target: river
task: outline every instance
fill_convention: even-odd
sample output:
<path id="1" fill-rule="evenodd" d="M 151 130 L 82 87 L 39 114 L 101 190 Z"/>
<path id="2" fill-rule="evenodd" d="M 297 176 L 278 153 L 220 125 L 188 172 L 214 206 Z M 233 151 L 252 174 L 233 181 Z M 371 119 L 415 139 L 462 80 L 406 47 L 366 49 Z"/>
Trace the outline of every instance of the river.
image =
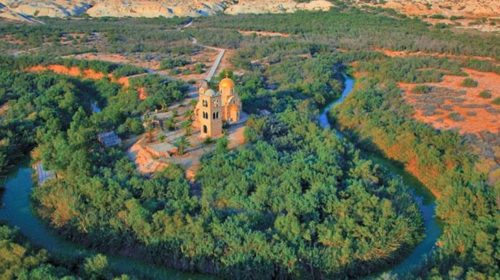
<path id="1" fill-rule="evenodd" d="M 29 160 L 24 160 L 16 170 L 8 175 L 5 186 L 5 190 L 2 197 L 2 206 L 0 210 L 0 220 L 5 221 L 11 226 L 17 227 L 22 234 L 27 237 L 32 244 L 44 248 L 53 255 L 65 259 L 79 259 L 82 257 L 94 255 L 99 252 L 88 249 L 76 243 L 65 240 L 47 226 L 32 210 L 30 197 L 33 186 L 33 170 L 29 164 Z M 215 279 L 208 275 L 186 273 L 141 261 L 133 258 L 109 254 L 104 254 L 107 256 L 109 265 L 112 271 L 120 273 L 134 275 L 141 279 L 180 279 L 184 280 L 193 279 Z"/>
<path id="2" fill-rule="evenodd" d="M 421 263 L 433 250 L 438 239 L 441 234 L 441 228 L 435 216 L 435 198 L 428 189 L 424 186 L 413 176 L 404 170 L 404 167 L 380 155 L 363 151 L 364 155 L 373 161 L 388 169 L 392 173 L 400 176 L 405 184 L 411 188 L 413 196 L 420 210 L 424 220 L 425 236 L 423 240 L 413 249 L 412 253 L 395 266 L 387 271 L 396 274 L 402 274 L 408 272 L 417 265 Z M 345 86 L 340 98 L 332 102 L 325 107 L 318 118 L 320 126 L 326 129 L 330 129 L 331 125 L 328 118 L 328 114 L 331 109 L 344 101 L 353 90 L 355 81 L 350 77 L 344 74 Z M 338 130 L 334 129 L 334 131 L 338 136 L 343 137 L 342 133 Z"/>
<path id="3" fill-rule="evenodd" d="M 0 210 L 0 220 L 6 221 L 11 226 L 17 227 L 34 245 L 44 248 L 52 254 L 67 259 L 73 259 L 93 255 L 99 252 L 84 247 L 76 243 L 65 240 L 41 221 L 32 210 L 30 197 L 33 186 L 33 171 L 27 159 L 13 172 L 7 177 Z M 369 157 L 374 161 L 384 166 L 394 173 L 400 175 L 405 183 L 413 189 L 414 197 L 424 217 L 425 237 L 421 243 L 413 250 L 411 254 L 390 270 L 394 273 L 403 273 L 408 271 L 414 266 L 420 263 L 433 249 L 434 245 L 441 233 L 440 228 L 435 217 L 435 201 L 433 196 L 414 178 L 400 166 L 380 156 L 370 154 Z M 147 278 L 152 279 L 156 278 L 165 279 L 214 279 L 206 275 L 186 273 L 143 262 L 137 259 L 109 254 L 106 254 L 111 269 L 116 272 L 135 275 L 142 279 Z M 345 87 L 340 98 L 330 104 L 324 109 L 319 117 L 320 125 L 325 128 L 331 128 L 328 119 L 328 113 L 331 108 L 341 103 L 353 91 L 354 81 L 351 77 L 345 76 Z M 335 130 L 338 135 L 342 135 L 339 131 Z"/>

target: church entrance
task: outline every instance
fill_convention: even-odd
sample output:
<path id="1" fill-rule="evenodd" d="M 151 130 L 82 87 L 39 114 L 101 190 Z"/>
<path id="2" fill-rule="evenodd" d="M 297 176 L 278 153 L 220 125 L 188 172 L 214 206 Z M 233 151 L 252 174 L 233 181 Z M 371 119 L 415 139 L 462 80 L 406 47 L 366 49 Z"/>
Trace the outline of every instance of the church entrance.
<path id="1" fill-rule="evenodd" d="M 233 104 L 230 104 L 228 110 L 228 118 L 231 123 L 234 123 L 239 121 L 239 109 L 237 105 Z"/>

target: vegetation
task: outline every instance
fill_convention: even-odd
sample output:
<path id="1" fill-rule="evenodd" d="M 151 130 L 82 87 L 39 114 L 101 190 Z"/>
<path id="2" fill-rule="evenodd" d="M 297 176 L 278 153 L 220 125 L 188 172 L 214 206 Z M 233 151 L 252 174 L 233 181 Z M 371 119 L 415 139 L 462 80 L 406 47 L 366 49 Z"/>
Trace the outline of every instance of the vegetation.
<path id="1" fill-rule="evenodd" d="M 37 144 L 45 142 L 54 149 L 60 149 L 65 145 L 75 145 L 79 147 L 84 144 L 88 144 L 95 140 L 98 132 L 115 130 L 122 136 L 141 133 L 143 129 L 140 119 L 141 114 L 150 109 L 167 105 L 184 98 L 184 94 L 187 89 L 183 83 L 179 82 L 164 83 L 158 76 L 149 76 L 143 79 L 133 80 L 132 84 L 146 87 L 152 93 L 140 104 L 136 92 L 132 87 L 127 90 L 105 79 L 95 82 L 87 80 L 83 81 L 73 78 L 54 74 L 49 72 L 41 74 L 32 74 L 19 71 L 38 59 L 29 57 L 16 59 L 5 57 L 0 57 L 0 83 L 3 89 L 3 93 L 0 104 L 9 103 L 9 109 L 0 120 L 0 156 L 1 172 L 6 171 L 6 167 L 11 164 Z M 86 127 L 79 132 L 84 134 L 74 139 L 75 143 L 66 143 L 59 132 L 68 129 L 75 118 Z M 102 112 L 94 114 L 90 117 L 83 117 L 91 113 L 91 104 L 94 100 L 102 108 Z M 64 165 L 68 163 L 59 162 Z"/>
<path id="2" fill-rule="evenodd" d="M 488 99 L 492 97 L 491 93 L 492 92 L 488 90 L 484 90 L 479 93 L 479 97 L 486 99 Z"/>
<path id="3" fill-rule="evenodd" d="M 477 87 L 478 83 L 478 82 L 470 78 L 467 78 L 463 80 L 461 85 L 465 87 Z"/>
<path id="4" fill-rule="evenodd" d="M 428 93 L 432 91 L 432 87 L 424 85 L 418 85 L 413 88 L 412 92 L 416 94 L 423 94 Z"/>
<path id="5" fill-rule="evenodd" d="M 491 102 L 495 105 L 500 105 L 500 97 L 497 97 Z"/>
<path id="6" fill-rule="evenodd" d="M 411 118 L 411 109 L 403 101 L 399 90 L 395 85 L 402 77 L 396 74 L 381 75 L 372 65 L 390 63 L 386 61 L 367 61 L 360 64 L 359 69 L 373 69 L 367 74 L 375 78 L 366 78 L 358 81 L 358 90 L 349 97 L 335 112 L 337 123 L 353 132 L 352 137 L 357 138 L 360 144 L 367 149 L 380 151 L 390 158 L 403 163 L 405 167 L 439 197 L 437 213 L 444 223 L 444 232 L 439 241 L 440 247 L 426 263 L 415 272 L 416 277 L 429 278 L 440 277 L 440 275 L 452 275 L 461 279 L 476 279 L 492 277 L 497 273 L 494 252 L 498 246 L 498 241 L 493 237 L 498 228 L 495 221 L 495 198 L 498 190 L 487 185 L 484 174 L 479 173 L 475 167 L 478 158 L 469 152 L 470 148 L 461 137 L 454 132 L 446 131 L 437 131 L 426 125 L 419 123 Z M 470 204 L 471 199 L 476 202 Z"/>
<path id="7" fill-rule="evenodd" d="M 189 61 L 186 60 L 181 58 L 166 58 L 162 60 L 160 66 L 161 69 L 171 69 L 189 64 Z"/>
<path id="8" fill-rule="evenodd" d="M 87 279 L 110 279 L 114 276 L 109 270 L 106 257 L 102 255 L 98 255 L 89 257 L 84 260 L 84 264 L 62 263 L 55 259 L 51 258 L 45 250 L 37 250 L 33 248 L 14 230 L 4 225 L 0 226 L 0 277 L 5 280 L 14 279 L 78 279 L 84 277 Z M 69 266 L 76 266 L 76 269 L 68 270 Z M 124 274 L 120 277 L 127 277 Z"/>
<path id="9" fill-rule="evenodd" d="M 437 213 L 443 221 L 444 232 L 432 257 L 408 277 L 475 279 L 498 278 L 496 199 L 498 190 L 486 184 L 485 175 L 476 170 L 477 159 L 461 136 L 449 131 L 437 131 L 412 119 L 410 107 L 402 101 L 397 82 L 418 83 L 439 82 L 445 74 L 463 75 L 461 67 L 500 73 L 500 68 L 492 62 L 428 57 L 387 58 L 378 49 L 499 57 L 498 37 L 486 34 L 455 33 L 447 29 L 430 28 L 428 24 L 383 10 L 362 11 L 343 6 L 331 12 L 303 12 L 279 15 L 249 15 L 196 18 L 194 26 L 181 33 L 174 29 L 182 19 L 88 19 L 63 21 L 48 18 L 45 25 L 18 25 L 0 22 L 0 34 L 13 34 L 26 44 L 17 47 L 25 51 L 36 46 L 49 56 L 0 57 L 0 105 L 8 103 L 9 109 L 0 119 L 0 170 L 4 171 L 21 155 L 36 147 L 44 166 L 60 175 L 57 179 L 36 189 L 33 194 L 35 210 L 53 227 L 68 238 L 105 251 L 130 251 L 140 258 L 179 269 L 217 274 L 227 278 L 357 278 L 393 265 L 412 249 L 422 237 L 422 218 L 405 185 L 381 167 L 364 158 L 351 140 L 364 149 L 380 152 L 401 163 L 439 197 Z M 60 62 L 55 56 L 98 50 L 113 53 L 147 53 L 166 61 L 164 66 L 177 65 L 175 60 L 198 51 L 191 41 L 193 35 L 203 44 L 239 48 L 232 63 L 245 71 L 244 77 L 235 77 L 245 110 L 252 113 L 271 112 L 267 117 L 250 117 L 246 133 L 247 145 L 236 150 L 227 151 L 227 141 L 219 140 L 214 151 L 203 158 L 197 181 L 202 191 L 197 196 L 178 166 L 172 166 L 150 178 L 142 177 L 123 151 L 118 148 L 104 148 L 95 140 L 98 132 L 113 130 L 123 137 L 144 132 L 140 115 L 152 110 L 161 109 L 185 97 L 186 85 L 150 75 L 132 80 L 128 90 L 105 79 L 98 81 L 82 81 L 49 73 L 27 74 L 22 70 L 33 65 Z M 339 96 L 344 83 L 342 74 L 353 61 L 356 70 L 370 77 L 359 79 L 356 91 L 334 113 L 336 124 L 353 132 L 343 139 L 316 125 L 317 109 Z M 109 278 L 105 257 L 96 255 L 67 270 L 84 278 Z M 65 60 L 61 62 L 119 76 L 141 71 L 106 63 Z M 288 38 L 268 38 L 241 35 L 237 30 L 264 30 L 287 33 Z M 82 44 L 70 46 L 58 44 L 62 34 L 84 32 L 77 38 Z M 144 87 L 149 96 L 141 103 L 133 87 Z M 0 49 L 11 54 L 12 44 L 0 42 Z M 94 114 L 90 108 L 94 101 L 103 109 Z M 180 151 L 190 144 L 178 141 Z M 32 267 L 44 267 L 41 261 Z M 417 89 L 424 94 L 429 88 Z"/>

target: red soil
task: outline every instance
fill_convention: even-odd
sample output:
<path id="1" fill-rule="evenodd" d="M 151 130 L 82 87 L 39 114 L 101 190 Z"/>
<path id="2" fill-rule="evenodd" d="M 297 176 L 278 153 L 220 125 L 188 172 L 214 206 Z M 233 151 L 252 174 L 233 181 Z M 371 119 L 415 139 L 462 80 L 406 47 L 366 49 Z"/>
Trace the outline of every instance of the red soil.
<path id="1" fill-rule="evenodd" d="M 384 49 L 375 49 L 375 51 L 378 51 L 383 53 L 387 56 L 392 57 L 397 57 L 420 56 L 427 56 L 443 58 L 462 59 L 460 60 L 474 59 L 479 60 L 496 62 L 497 60 L 493 58 L 489 57 L 479 56 L 473 56 L 457 55 L 438 53 L 425 52 L 421 51 L 415 52 L 403 51 L 399 51 Z"/>
<path id="2" fill-rule="evenodd" d="M 489 72 L 481 72 L 470 69 L 463 69 L 472 79 L 478 82 L 478 86 L 471 88 L 463 87 L 461 84 L 465 77 L 445 75 L 442 82 L 436 83 L 427 83 L 426 85 L 466 91 L 465 95 L 458 96 L 464 99 L 464 103 L 458 104 L 449 99 L 445 100 L 445 105 L 451 106 L 451 110 L 447 111 L 440 109 L 436 110 L 436 114 L 429 116 L 424 115 L 423 110 L 416 108 L 414 116 L 417 120 L 430 124 L 438 129 L 457 129 L 461 134 L 470 133 L 477 134 L 482 131 L 488 131 L 492 133 L 500 133 L 499 117 L 497 112 L 491 110 L 489 111 L 484 108 L 488 106 L 498 110 L 499 106 L 491 104 L 493 99 L 500 97 L 500 75 Z M 412 90 L 417 84 L 400 83 L 399 85 L 405 92 L 404 97 L 408 103 L 415 105 L 416 101 L 416 94 L 412 93 Z M 448 117 L 448 114 L 454 112 L 459 114 L 465 119 L 462 121 L 455 121 Z M 486 90 L 490 90 L 492 98 L 482 98 L 478 96 L 480 92 Z M 466 108 L 467 105 L 481 105 L 484 107 L 476 108 Z"/>
<path id="3" fill-rule="evenodd" d="M 148 95 L 145 88 L 144 87 L 140 87 L 137 89 L 138 95 L 139 100 L 145 100 L 148 96 Z"/>
<path id="4" fill-rule="evenodd" d="M 88 69 L 82 70 L 75 66 L 69 67 L 62 65 L 53 64 L 48 66 L 40 65 L 34 66 L 27 69 L 28 72 L 36 72 L 51 71 L 58 74 L 71 76 L 74 77 L 81 77 L 85 79 L 99 80 L 105 78 L 109 78 L 113 82 L 117 83 L 127 88 L 130 85 L 128 77 L 115 78 L 112 74 L 105 74 L 101 72 L 98 72 L 92 69 Z"/>

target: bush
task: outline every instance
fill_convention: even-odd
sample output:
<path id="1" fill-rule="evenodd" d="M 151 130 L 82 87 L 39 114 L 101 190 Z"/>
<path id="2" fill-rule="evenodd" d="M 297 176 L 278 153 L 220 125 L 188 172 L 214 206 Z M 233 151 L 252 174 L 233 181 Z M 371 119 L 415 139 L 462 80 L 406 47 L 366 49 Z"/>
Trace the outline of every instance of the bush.
<path id="1" fill-rule="evenodd" d="M 444 23 L 437 23 L 435 26 L 435 28 L 440 29 L 444 29 L 448 27 L 448 25 Z"/>
<path id="2" fill-rule="evenodd" d="M 483 90 L 485 91 L 481 91 L 479 94 L 479 97 L 487 99 L 492 97 L 491 92 L 492 91 L 487 90 Z"/>
<path id="3" fill-rule="evenodd" d="M 176 67 L 180 67 L 189 64 L 189 63 L 190 62 L 183 58 L 173 58 L 169 57 L 162 60 L 160 64 L 160 68 L 164 70 L 165 69 L 172 69 Z"/>
<path id="4" fill-rule="evenodd" d="M 464 119 L 464 117 L 458 113 L 457 112 L 453 112 L 449 114 L 448 117 L 449 118 L 452 120 L 457 121 L 463 121 Z"/>
<path id="5" fill-rule="evenodd" d="M 478 86 L 478 82 L 470 78 L 467 78 L 462 81 L 461 85 L 465 87 L 476 87 Z"/>
<path id="6" fill-rule="evenodd" d="M 496 105 L 500 105 L 500 97 L 496 97 L 492 102 L 492 104 Z"/>
<path id="7" fill-rule="evenodd" d="M 433 14 L 435 15 L 431 15 L 430 18 L 437 19 L 446 19 L 446 16 L 445 16 L 441 14 Z"/>
<path id="8" fill-rule="evenodd" d="M 416 94 L 424 94 L 429 93 L 431 92 L 433 88 L 431 86 L 423 85 L 418 85 L 413 88 L 412 92 Z"/>

